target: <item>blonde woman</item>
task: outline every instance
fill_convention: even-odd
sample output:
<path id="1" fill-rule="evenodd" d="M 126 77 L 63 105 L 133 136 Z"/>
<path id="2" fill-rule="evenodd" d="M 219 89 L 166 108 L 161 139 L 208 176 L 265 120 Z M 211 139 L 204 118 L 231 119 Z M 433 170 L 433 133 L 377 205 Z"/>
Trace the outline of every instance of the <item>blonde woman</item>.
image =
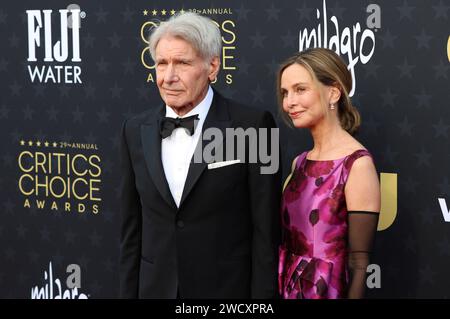
<path id="1" fill-rule="evenodd" d="M 305 298 L 310 299 L 360 298 L 364 296 L 366 272 L 373 239 L 376 229 L 380 207 L 380 196 L 378 176 L 370 152 L 352 136 L 357 131 L 360 124 L 359 112 L 352 105 L 348 94 L 352 86 L 351 75 L 342 59 L 331 50 L 316 48 L 297 53 L 283 63 L 278 74 L 278 92 L 281 111 L 288 123 L 295 128 L 307 128 L 311 134 L 314 142 L 312 150 L 302 153 L 294 159 L 291 174 L 286 182 L 281 205 L 283 240 L 280 250 L 279 269 L 279 287 L 282 298 L 293 299 Z"/>

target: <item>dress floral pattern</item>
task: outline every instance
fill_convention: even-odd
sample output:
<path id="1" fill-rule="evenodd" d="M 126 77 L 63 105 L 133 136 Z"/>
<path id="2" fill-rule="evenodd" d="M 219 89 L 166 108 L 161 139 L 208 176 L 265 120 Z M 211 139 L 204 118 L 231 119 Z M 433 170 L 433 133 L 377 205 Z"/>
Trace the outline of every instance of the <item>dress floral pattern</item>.
<path id="1" fill-rule="evenodd" d="M 307 151 L 299 156 L 291 178 L 283 193 L 281 208 L 283 233 L 283 240 L 279 250 L 280 256 L 278 282 L 281 296 L 286 299 L 326 299 L 345 298 L 349 279 L 347 265 L 347 236 L 348 231 L 347 212 L 344 189 L 351 168 L 354 161 L 363 156 L 371 156 L 367 150 L 358 150 L 343 158 L 335 160 L 315 161 L 306 159 Z"/>

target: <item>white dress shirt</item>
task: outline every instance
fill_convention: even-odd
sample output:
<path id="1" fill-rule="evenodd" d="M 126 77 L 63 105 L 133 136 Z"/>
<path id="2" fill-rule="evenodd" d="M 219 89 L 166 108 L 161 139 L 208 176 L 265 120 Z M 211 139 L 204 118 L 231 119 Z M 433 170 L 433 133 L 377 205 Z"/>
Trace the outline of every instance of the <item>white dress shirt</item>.
<path id="1" fill-rule="evenodd" d="M 190 136 L 185 128 L 176 128 L 173 132 L 171 136 L 162 139 L 161 144 L 161 155 L 162 163 L 167 181 L 173 198 L 178 208 L 179 207 L 192 156 L 201 134 L 203 124 L 211 105 L 213 98 L 213 91 L 210 86 L 205 97 L 194 109 L 180 118 L 182 118 L 198 114 L 199 120 L 196 126 L 194 134 Z M 170 107 L 166 105 L 166 117 L 176 118 L 179 117 Z"/>

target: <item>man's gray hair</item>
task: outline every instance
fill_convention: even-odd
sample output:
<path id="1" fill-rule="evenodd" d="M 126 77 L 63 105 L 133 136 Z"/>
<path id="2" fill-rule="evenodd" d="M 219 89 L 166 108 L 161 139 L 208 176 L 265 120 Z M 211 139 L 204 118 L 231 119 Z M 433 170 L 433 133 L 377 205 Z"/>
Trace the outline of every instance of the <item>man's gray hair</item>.
<path id="1" fill-rule="evenodd" d="M 171 36 L 180 38 L 190 43 L 202 58 L 209 60 L 216 56 L 220 58 L 222 44 L 220 31 L 218 27 L 211 19 L 192 12 L 178 13 L 166 21 L 162 22 L 159 26 L 154 29 L 149 39 L 149 47 L 151 56 L 155 61 L 155 53 L 158 42 L 165 36 Z"/>

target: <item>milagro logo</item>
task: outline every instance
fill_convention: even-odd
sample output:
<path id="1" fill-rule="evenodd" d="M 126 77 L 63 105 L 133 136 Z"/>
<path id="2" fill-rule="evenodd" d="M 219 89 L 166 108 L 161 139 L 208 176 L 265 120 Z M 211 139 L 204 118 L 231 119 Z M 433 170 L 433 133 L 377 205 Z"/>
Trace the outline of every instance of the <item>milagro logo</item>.
<path id="1" fill-rule="evenodd" d="M 54 278 L 52 267 L 52 262 L 50 262 L 48 270 L 44 271 L 44 283 L 42 287 L 36 286 L 31 289 L 31 299 L 88 299 L 88 295 L 79 291 L 81 288 L 81 273 L 80 266 L 76 264 L 72 264 L 67 266 L 66 271 L 69 275 L 68 275 L 65 283 L 67 288 L 63 289 L 61 280 L 58 278 Z"/>
<path id="2" fill-rule="evenodd" d="M 36 83 L 60 83 L 71 84 L 82 83 L 81 78 L 81 67 L 74 63 L 81 63 L 80 48 L 80 18 L 86 16 L 85 12 L 81 12 L 79 5 L 71 5 L 65 9 L 58 10 L 60 31 L 52 29 L 52 19 L 56 19 L 52 9 L 38 10 L 26 10 L 28 27 L 28 50 L 27 67 L 31 82 Z M 60 39 L 53 43 L 56 35 L 60 35 Z"/>
<path id="3" fill-rule="evenodd" d="M 318 8 L 316 12 L 316 17 L 319 22 L 317 28 L 310 30 L 306 28 L 299 31 L 299 52 L 309 48 L 314 48 L 318 47 L 327 48 L 334 51 L 339 55 L 347 56 L 348 62 L 348 67 L 352 76 L 353 86 L 348 95 L 353 96 L 356 88 L 355 67 L 357 63 L 367 64 L 374 54 L 376 40 L 374 30 L 377 31 L 381 26 L 381 10 L 379 6 L 374 4 L 369 5 L 366 11 L 371 14 L 367 17 L 366 24 L 368 28 L 361 30 L 361 24 L 358 22 L 351 27 L 340 28 L 338 19 L 334 15 L 328 20 L 326 0 L 323 0 L 323 8 L 322 15 Z"/>

